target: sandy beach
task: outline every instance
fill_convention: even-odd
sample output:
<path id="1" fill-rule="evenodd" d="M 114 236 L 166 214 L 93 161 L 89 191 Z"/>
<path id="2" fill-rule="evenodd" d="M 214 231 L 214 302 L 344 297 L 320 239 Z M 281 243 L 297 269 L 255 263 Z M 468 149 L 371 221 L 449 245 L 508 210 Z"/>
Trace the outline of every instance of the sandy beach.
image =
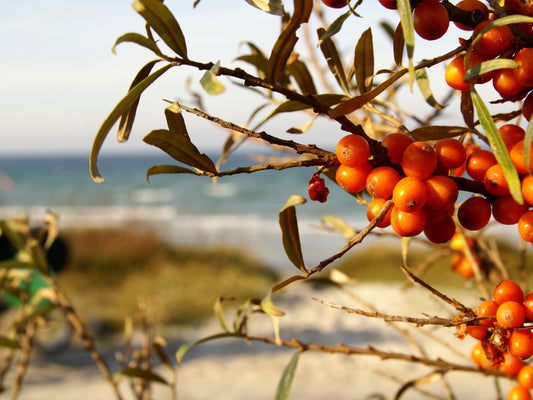
<path id="1" fill-rule="evenodd" d="M 281 338 L 287 340 L 295 337 L 303 342 L 335 346 L 338 342 L 363 348 L 369 345 L 380 350 L 420 355 L 420 351 L 408 341 L 413 339 L 429 358 L 440 358 L 463 365 L 473 365 L 468 354 L 476 341 L 471 338 L 461 340 L 454 338 L 454 329 L 438 327 L 414 328 L 405 324 L 396 325 L 409 330 L 408 337 L 380 320 L 356 315 L 328 307 L 311 297 L 349 307 L 364 307 L 347 294 L 334 289 L 315 290 L 308 286 L 299 286 L 275 298 L 276 305 L 286 313 L 280 320 Z M 218 399 L 223 400 L 272 399 L 283 370 L 295 351 L 259 343 L 247 344 L 237 339 L 222 339 L 192 348 L 186 355 L 178 371 L 177 398 L 191 400 Z M 430 374 L 433 370 L 419 364 L 381 359 L 370 355 L 353 356 L 308 352 L 301 354 L 289 398 L 314 400 L 331 398 L 343 400 L 393 398 L 403 383 Z M 77 400 L 114 398 L 111 390 L 88 355 L 74 344 L 70 349 L 47 358 L 36 356 L 32 363 L 21 394 L 20 400 L 42 400 L 51 398 Z M 381 284 L 357 284 L 350 289 L 358 297 L 382 312 L 422 318 L 424 313 L 446 317 L 456 315 L 450 307 L 431 297 L 422 289 L 414 288 L 404 291 L 399 285 Z M 496 399 L 494 379 L 474 373 L 450 372 L 445 377 L 456 399 L 477 398 Z M 166 331 L 167 351 L 173 356 L 180 345 L 221 331 L 217 321 L 213 320 L 198 328 L 171 327 Z M 256 315 L 250 321 L 250 330 L 253 334 L 273 337 L 272 321 L 268 316 Z M 115 373 L 118 369 L 113 353 L 121 348 L 118 342 L 104 348 L 103 354 Z M 157 399 L 170 399 L 169 387 L 155 383 L 152 398 Z M 444 383 L 440 380 L 420 388 L 445 397 Z M 467 291 L 452 294 L 466 305 L 475 305 L 478 300 Z M 402 397 L 408 399 L 426 399 L 428 394 L 409 389 Z M 124 379 L 121 386 L 125 399 L 133 398 Z M 502 378 L 501 385 L 503 394 L 512 383 Z M 157 368 L 162 375 L 168 377 L 167 371 L 161 366 Z"/>

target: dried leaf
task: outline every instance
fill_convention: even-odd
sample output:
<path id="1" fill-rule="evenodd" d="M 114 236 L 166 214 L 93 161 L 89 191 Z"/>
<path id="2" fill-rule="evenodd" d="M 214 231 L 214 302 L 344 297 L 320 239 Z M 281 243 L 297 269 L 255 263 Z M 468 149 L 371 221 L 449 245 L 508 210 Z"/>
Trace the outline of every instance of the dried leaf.
<path id="1" fill-rule="evenodd" d="M 445 138 L 450 138 L 459 136 L 469 132 L 469 129 L 464 127 L 458 126 L 450 126 L 428 125 L 417 128 L 410 132 L 411 136 L 417 140 L 424 141 L 439 140 Z"/>
<path id="2" fill-rule="evenodd" d="M 348 240 L 352 239 L 357 233 L 347 222 L 340 218 L 334 215 L 328 214 L 321 217 L 321 222 L 336 231 L 340 233 Z"/>
<path id="3" fill-rule="evenodd" d="M 355 51 L 354 66 L 357 85 L 360 93 L 368 92 L 372 85 L 372 79 L 367 79 L 372 77 L 374 73 L 374 53 L 372 32 L 370 28 L 362 34 L 357 43 Z"/>
<path id="4" fill-rule="evenodd" d="M 157 374 L 151 371 L 140 368 L 124 368 L 116 374 L 114 379 L 118 382 L 122 376 L 126 376 L 136 378 L 140 378 L 147 381 L 168 385 L 168 382 L 164 378 Z"/>
<path id="5" fill-rule="evenodd" d="M 282 0 L 245 0 L 246 2 L 259 9 L 268 13 L 275 15 L 281 16 L 285 14 Z"/>
<path id="6" fill-rule="evenodd" d="M 261 309 L 267 314 L 273 317 L 279 317 L 284 315 L 286 314 L 275 306 L 272 300 L 272 288 L 268 293 L 261 301 Z"/>
<path id="7" fill-rule="evenodd" d="M 304 197 L 297 195 L 291 195 L 284 207 L 279 211 L 279 222 L 282 232 L 282 240 L 285 251 L 290 261 L 301 271 L 306 271 L 305 265 L 302 252 L 296 215 L 295 206 L 306 202 Z"/>
<path id="8" fill-rule="evenodd" d="M 331 38 L 321 40 L 320 48 L 327 62 L 329 68 L 341 88 L 347 95 L 350 91 L 343 64 L 340 56 L 334 42 Z M 318 28 L 317 31 L 319 38 L 323 37 L 325 30 L 322 28 Z"/>
<path id="9" fill-rule="evenodd" d="M 211 68 L 210 70 L 206 71 L 200 80 L 200 83 L 202 87 L 207 93 L 211 95 L 215 95 L 223 93 L 225 89 L 224 85 L 218 81 L 217 76 L 220 65 L 220 61 L 217 61 Z"/>

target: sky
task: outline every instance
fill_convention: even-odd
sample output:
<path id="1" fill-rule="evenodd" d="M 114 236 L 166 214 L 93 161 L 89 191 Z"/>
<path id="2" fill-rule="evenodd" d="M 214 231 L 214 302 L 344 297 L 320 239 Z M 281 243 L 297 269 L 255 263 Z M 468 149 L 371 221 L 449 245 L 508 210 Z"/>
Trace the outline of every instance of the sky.
<path id="1" fill-rule="evenodd" d="M 118 45 L 116 55 L 110 51 L 117 37 L 127 32 L 144 33 L 144 20 L 131 8 L 131 0 L 94 0 L 87 2 L 67 0 L 28 1 L 7 2 L 0 17 L 1 88 L 0 105 L 0 155 L 53 154 L 88 154 L 96 132 L 105 118 L 125 93 L 137 71 L 154 57 L 149 51 L 128 43 Z M 186 37 L 190 58 L 204 62 L 220 60 L 222 65 L 233 67 L 245 65 L 235 63 L 234 58 L 246 51 L 246 47 L 239 48 L 239 43 L 246 40 L 256 43 L 268 54 L 279 33 L 279 19 L 251 6 L 243 0 L 220 1 L 203 0 L 193 9 L 194 0 L 166 0 L 166 4 L 175 15 Z M 193 91 L 201 91 L 198 81 L 202 74 L 190 68 L 173 68 L 143 94 L 131 138 L 127 143 L 116 144 L 114 127 L 104 144 L 102 152 L 129 154 L 147 150 L 149 146 L 142 142 L 142 137 L 153 129 L 165 128 L 163 99 L 177 99 L 193 105 L 185 86 L 190 79 Z M 392 50 L 376 23 L 383 18 L 394 23 L 399 21 L 394 12 L 380 7 L 376 0 L 364 2 L 361 11 L 365 19 L 350 18 L 338 38 L 350 39 L 339 46 L 341 50 L 353 51 L 355 41 L 363 31 L 372 25 L 376 49 L 376 68 L 388 68 Z M 252 104 L 261 104 L 258 97 L 251 96 L 256 102 L 251 104 L 249 94 L 224 78 L 220 80 L 228 89 L 224 95 L 205 97 L 208 111 L 225 119 L 242 124 L 246 122 Z M 186 115 L 186 123 L 193 139 L 201 149 L 211 149 L 221 145 L 227 133 L 193 116 Z M 324 134 L 323 129 L 339 129 L 317 124 L 309 133 L 309 142 L 320 144 L 333 141 Z M 283 135 L 287 126 L 273 121 L 271 133 Z M 327 10 L 326 15 L 331 22 L 343 11 Z M 431 51 L 456 47 L 448 41 L 445 47 L 426 46 Z M 308 120 L 295 118 L 293 126 L 299 126 Z M 387 43 L 387 52 L 379 50 L 379 45 Z M 285 1 L 288 11 L 292 6 L 292 1 Z"/>

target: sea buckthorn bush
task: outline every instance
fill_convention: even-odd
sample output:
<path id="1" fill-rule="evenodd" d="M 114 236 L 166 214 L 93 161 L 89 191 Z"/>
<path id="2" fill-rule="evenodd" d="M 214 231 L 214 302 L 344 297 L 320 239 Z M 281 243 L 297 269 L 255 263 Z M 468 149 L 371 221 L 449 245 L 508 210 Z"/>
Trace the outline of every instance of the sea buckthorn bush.
<path id="1" fill-rule="evenodd" d="M 533 130 L 528 123 L 533 109 L 533 6 L 520 0 L 473 0 L 451 1 L 429 0 L 381 0 L 372 4 L 395 21 L 385 25 L 391 38 L 389 64 L 376 66 L 374 32 L 380 21 L 376 21 L 360 35 L 353 34 L 356 25 L 365 20 L 369 1 L 328 1 L 294 0 L 288 12 L 280 1 L 246 1 L 283 24 L 271 49 L 260 49 L 252 43 L 237 59 L 238 67 L 212 62 L 197 61 L 187 47 L 190 36 L 179 27 L 179 4 L 154 0 L 135 0 L 134 8 L 146 22 L 146 33 L 120 36 L 115 45 L 129 42 L 144 47 L 158 58 L 139 70 L 126 94 L 104 121 L 95 138 L 90 157 L 90 174 L 97 183 L 105 181 L 98 168 L 98 154 L 114 123 L 119 123 L 118 137 L 121 142 L 129 137 L 142 95 L 153 82 L 188 69 L 203 71 L 199 86 L 208 95 L 223 95 L 225 78 L 239 84 L 249 98 L 260 100 L 246 123 L 226 120 L 223 114 L 188 105 L 183 101 L 170 101 L 164 112 L 167 128 L 150 131 L 143 140 L 174 158 L 175 164 L 154 166 L 146 172 L 150 180 L 161 174 L 191 174 L 218 181 L 229 175 L 293 168 L 310 168 L 308 189 L 292 195 L 278 213 L 282 239 L 288 258 L 297 272 L 272 288 L 268 295 L 239 307 L 233 331 L 222 324 L 223 334 L 251 341 L 257 340 L 297 350 L 283 377 L 280 391 L 288 396 L 298 354 L 312 350 L 371 355 L 420 363 L 440 371 L 462 370 L 512 381 L 508 399 L 530 398 L 533 346 L 531 298 L 525 265 L 520 272 L 510 269 L 484 237 L 488 226 L 512 228 L 513 240 L 529 250 L 533 241 L 533 197 L 531 145 Z M 333 262 L 347 255 L 354 246 L 365 246 L 368 236 L 400 238 L 403 265 L 398 265 L 408 281 L 421 285 L 456 309 L 455 317 L 423 319 L 350 310 L 359 314 L 419 325 L 432 324 L 455 329 L 449 336 L 450 341 L 472 338 L 477 342 L 472 351 L 470 367 L 441 360 L 438 355 L 419 357 L 382 352 L 373 347 L 355 348 L 341 344 L 335 347 L 284 340 L 276 327 L 273 337 L 255 337 L 247 331 L 248 315 L 260 311 L 276 320 L 284 314 L 274 304 L 280 290 L 317 275 L 330 280 Z M 347 242 L 338 252 L 311 267 L 304 260 L 295 209 L 310 199 L 322 203 L 326 214 L 333 184 L 343 189 L 334 195 L 352 196 L 355 207 L 366 207 L 368 225 L 358 230 L 340 217 L 324 217 L 328 229 L 342 233 Z M 480 299 L 479 306 L 465 306 L 424 281 L 424 271 L 434 264 L 429 258 L 418 271 L 408 264 L 410 243 L 415 240 L 450 257 L 450 269 L 440 273 L 459 275 L 466 288 Z M 184 113 L 213 122 L 229 134 L 217 161 L 200 151 L 189 135 Z M 222 163 L 246 141 L 260 141 L 268 149 L 292 154 L 291 160 L 225 170 Z M 317 130 L 317 120 L 333 126 L 321 133 L 330 143 L 324 147 L 306 141 L 306 135 Z M 263 128 L 268 120 L 287 116 L 287 132 L 295 134 L 291 138 Z M 429 40 L 433 54 L 419 60 L 415 50 Z M 291 116 L 306 116 L 309 122 L 295 129 Z M 301 35 L 318 18 L 317 36 Z M 320 51 L 307 53 L 303 41 Z M 396 398 L 412 386 L 405 382 Z M 187 346 L 178 352 L 178 361 L 184 356 Z M 425 115 L 418 103 L 431 110 Z M 432 91 L 441 87 L 448 95 Z"/>

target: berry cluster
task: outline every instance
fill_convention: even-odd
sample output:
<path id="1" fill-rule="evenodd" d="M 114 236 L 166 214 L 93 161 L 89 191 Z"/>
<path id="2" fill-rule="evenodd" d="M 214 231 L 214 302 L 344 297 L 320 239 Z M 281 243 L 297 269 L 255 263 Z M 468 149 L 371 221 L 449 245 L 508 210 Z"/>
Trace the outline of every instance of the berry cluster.
<path id="1" fill-rule="evenodd" d="M 517 376 L 518 385 L 512 388 L 507 399 L 532 399 L 529 390 L 533 388 L 533 366 L 523 362 L 533 356 L 533 334 L 530 329 L 533 321 L 533 291 L 525 295 L 517 283 L 508 279 L 500 282 L 493 290 L 493 300 L 486 300 L 480 303 L 476 312 L 478 324 L 466 326 L 466 333 L 479 341 L 473 349 L 471 355 L 474 362 L 480 367 L 486 369 L 498 368 L 509 374 Z"/>

